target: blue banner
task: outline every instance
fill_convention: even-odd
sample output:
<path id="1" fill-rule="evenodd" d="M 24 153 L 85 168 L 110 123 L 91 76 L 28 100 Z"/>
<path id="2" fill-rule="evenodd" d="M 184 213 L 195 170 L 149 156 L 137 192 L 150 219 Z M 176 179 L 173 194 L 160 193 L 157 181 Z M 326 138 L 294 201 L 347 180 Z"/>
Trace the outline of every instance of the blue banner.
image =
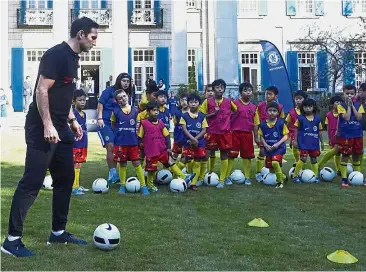
<path id="1" fill-rule="evenodd" d="M 262 86 L 262 90 L 271 85 L 275 86 L 279 89 L 278 102 L 284 106 L 284 111 L 287 113 L 290 109 L 294 108 L 293 98 L 292 95 L 288 73 L 285 64 L 281 55 L 279 51 L 275 45 L 268 41 L 262 40 L 264 41 L 260 41 L 263 51 L 264 61 L 260 64 L 264 67 L 261 67 L 262 78 L 266 78 L 268 86 Z"/>

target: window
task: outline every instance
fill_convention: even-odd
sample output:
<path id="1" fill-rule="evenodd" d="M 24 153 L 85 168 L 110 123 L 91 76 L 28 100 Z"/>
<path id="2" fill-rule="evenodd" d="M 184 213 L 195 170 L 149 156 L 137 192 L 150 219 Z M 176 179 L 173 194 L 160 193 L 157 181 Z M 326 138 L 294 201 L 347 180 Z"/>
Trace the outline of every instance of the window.
<path id="1" fill-rule="evenodd" d="M 313 15 L 314 13 L 314 0 L 297 0 L 297 10 L 300 15 Z"/>
<path id="2" fill-rule="evenodd" d="M 44 49 L 39 49 L 35 50 L 29 50 L 25 51 L 27 52 L 27 58 L 28 62 L 40 62 L 41 59 L 46 50 Z"/>
<path id="3" fill-rule="evenodd" d="M 100 62 L 100 58 L 101 54 L 100 50 L 91 50 L 88 52 L 83 52 L 80 56 L 80 61 L 85 62 Z"/>
<path id="4" fill-rule="evenodd" d="M 365 14 L 366 12 L 366 0 L 352 0 L 352 4 L 353 14 Z"/>
<path id="5" fill-rule="evenodd" d="M 258 15 L 258 0 L 239 0 L 238 3 L 238 14 L 241 16 L 254 16 Z"/>
<path id="6" fill-rule="evenodd" d="M 98 0 L 82 0 L 81 3 L 81 8 L 84 9 L 96 9 L 100 8 L 99 2 L 101 1 Z"/>
<path id="7" fill-rule="evenodd" d="M 141 100 L 141 95 L 142 91 L 146 88 L 145 83 L 148 78 L 155 79 L 155 49 L 133 49 L 133 78 L 135 83 L 136 89 L 136 104 Z"/>
<path id="8" fill-rule="evenodd" d="M 188 65 L 187 69 L 188 73 L 188 78 L 192 69 L 193 63 L 196 65 L 196 50 L 194 49 L 188 49 L 187 56 L 188 59 L 187 64 Z M 197 73 L 197 68 L 195 68 L 196 70 Z M 196 77 L 197 79 L 197 74 Z"/>
<path id="9" fill-rule="evenodd" d="M 258 53 L 243 53 L 242 52 L 241 57 L 242 64 L 258 64 Z"/>
<path id="10" fill-rule="evenodd" d="M 366 52 L 355 52 L 355 79 L 356 87 L 359 88 L 359 86 L 362 84 L 360 83 L 366 82 Z"/>
<path id="11" fill-rule="evenodd" d="M 154 50 L 134 50 L 133 59 L 135 61 L 141 61 L 154 62 Z"/>
<path id="12" fill-rule="evenodd" d="M 196 8 L 196 0 L 186 0 L 186 4 L 187 8 Z"/>
<path id="13" fill-rule="evenodd" d="M 250 82 L 253 86 L 253 91 L 257 91 L 259 82 L 258 80 L 260 76 L 258 72 L 260 68 L 259 63 L 259 53 L 257 52 L 242 52 L 240 53 L 241 61 L 241 81 L 244 82 Z"/>
<path id="14" fill-rule="evenodd" d="M 138 24 L 143 25 L 143 24 L 150 25 L 155 23 L 154 20 L 154 1 L 152 0 L 134 0 L 134 8 L 133 13 L 131 18 L 131 22 L 134 24 Z"/>
<path id="15" fill-rule="evenodd" d="M 27 8 L 34 9 L 44 9 L 48 8 L 48 4 L 47 2 L 49 1 L 45 0 L 31 0 L 27 1 Z"/>
<path id="16" fill-rule="evenodd" d="M 300 84 L 299 85 L 301 90 L 306 91 L 310 90 L 316 86 L 315 71 L 315 53 L 311 52 L 299 52 L 298 55 L 299 77 Z"/>

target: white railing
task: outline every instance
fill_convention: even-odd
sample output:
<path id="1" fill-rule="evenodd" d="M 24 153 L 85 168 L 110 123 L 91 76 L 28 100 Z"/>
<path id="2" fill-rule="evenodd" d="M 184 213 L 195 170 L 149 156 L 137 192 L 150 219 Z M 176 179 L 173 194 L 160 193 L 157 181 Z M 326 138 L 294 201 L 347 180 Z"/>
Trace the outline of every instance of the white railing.
<path id="1" fill-rule="evenodd" d="M 53 24 L 53 10 L 51 9 L 27 9 L 25 10 L 24 19 L 24 24 L 26 25 L 30 25 L 37 26 L 35 25 L 46 26 L 52 26 Z"/>
<path id="2" fill-rule="evenodd" d="M 155 19 L 154 13 L 154 9 L 148 8 L 135 8 L 133 11 L 132 17 L 131 18 L 131 22 L 132 24 L 141 25 L 151 25 L 156 24 Z"/>
<path id="3" fill-rule="evenodd" d="M 110 11 L 107 9 L 80 9 L 78 18 L 85 17 L 87 17 L 93 20 L 102 26 L 106 26 L 110 25 L 111 16 L 110 15 Z"/>

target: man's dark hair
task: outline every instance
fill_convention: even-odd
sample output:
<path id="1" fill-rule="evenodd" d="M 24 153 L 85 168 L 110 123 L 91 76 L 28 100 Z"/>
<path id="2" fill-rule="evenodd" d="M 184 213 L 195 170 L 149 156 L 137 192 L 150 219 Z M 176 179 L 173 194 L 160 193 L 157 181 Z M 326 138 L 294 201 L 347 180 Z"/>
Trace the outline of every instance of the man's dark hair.
<path id="1" fill-rule="evenodd" d="M 266 91 L 271 92 L 272 92 L 277 96 L 279 92 L 278 93 L 278 88 L 275 86 L 270 86 L 266 88 Z"/>
<path id="2" fill-rule="evenodd" d="M 336 95 L 334 97 L 333 95 L 330 99 L 330 105 L 332 105 L 336 102 L 342 102 L 343 101 L 341 97 L 342 96 Z"/>
<path id="3" fill-rule="evenodd" d="M 188 98 L 189 95 L 186 93 L 182 93 L 179 97 L 179 99 Z"/>
<path id="4" fill-rule="evenodd" d="M 266 110 L 270 109 L 268 108 L 273 108 L 277 109 L 278 112 L 279 110 L 279 106 L 277 102 L 271 101 L 273 102 L 268 103 L 266 106 Z"/>
<path id="5" fill-rule="evenodd" d="M 366 83 L 362 83 L 359 87 L 360 90 L 361 88 L 361 91 L 365 92 L 366 90 Z"/>
<path id="6" fill-rule="evenodd" d="M 243 82 L 245 83 L 241 83 L 239 86 L 239 93 L 241 93 L 245 90 L 249 89 L 250 87 L 253 91 L 253 87 L 252 84 L 251 84 L 248 82 Z"/>
<path id="7" fill-rule="evenodd" d="M 147 85 L 146 93 L 149 94 L 153 93 L 154 92 L 158 92 L 159 90 L 159 89 L 156 84 L 155 82 L 152 82 Z"/>
<path id="8" fill-rule="evenodd" d="M 127 90 L 120 89 L 116 89 L 118 90 L 114 91 L 113 96 L 115 99 L 120 93 L 124 92 L 128 95 L 126 91 Z"/>
<path id="9" fill-rule="evenodd" d="M 85 96 L 86 98 L 86 94 L 83 90 L 79 89 L 75 89 L 73 95 L 73 99 L 74 101 L 79 97 Z"/>
<path id="10" fill-rule="evenodd" d="M 127 90 L 125 90 L 127 94 L 127 95 L 131 96 L 131 88 L 132 90 L 131 81 L 131 76 L 127 73 L 120 73 L 117 77 L 115 81 L 115 82 L 114 86 L 113 86 L 115 90 L 122 89 L 121 79 L 122 80 L 124 78 L 128 78 L 130 80 L 130 84 Z"/>
<path id="11" fill-rule="evenodd" d="M 153 101 L 149 102 L 148 102 L 146 106 L 146 111 L 149 111 L 155 108 L 158 108 L 159 110 L 159 106 L 157 102 Z"/>
<path id="12" fill-rule="evenodd" d="M 212 82 L 212 87 L 215 88 L 215 86 L 223 85 L 225 90 L 226 88 L 226 82 L 222 79 L 217 79 Z"/>
<path id="13" fill-rule="evenodd" d="M 297 90 L 299 91 L 294 92 L 294 99 L 296 96 L 300 96 L 304 98 L 305 99 L 307 99 L 308 96 L 307 93 L 301 90 Z"/>
<path id="14" fill-rule="evenodd" d="M 91 19 L 86 17 L 82 17 L 82 18 L 77 19 L 74 21 L 73 22 L 70 29 L 70 36 L 71 38 L 75 38 L 76 37 L 78 32 L 82 30 L 87 36 L 91 31 L 92 28 L 94 28 L 98 29 L 99 27 L 99 26 L 96 22 Z"/>
<path id="15" fill-rule="evenodd" d="M 189 102 L 195 100 L 199 102 L 200 105 L 201 103 L 201 99 L 199 95 L 195 93 L 193 93 L 189 95 L 187 99 L 188 104 Z"/>
<path id="16" fill-rule="evenodd" d="M 208 88 L 212 88 L 212 84 L 207 84 L 205 88 L 205 91 L 206 93 Z"/>
<path id="17" fill-rule="evenodd" d="M 167 92 L 163 90 L 159 90 L 156 95 L 156 97 L 161 96 L 166 96 L 164 97 L 168 98 L 168 93 Z"/>
<path id="18" fill-rule="evenodd" d="M 313 106 L 313 112 L 315 115 L 318 111 L 317 105 L 315 100 L 310 98 L 306 98 L 308 99 L 305 99 L 300 107 L 300 110 L 303 115 L 305 115 L 304 107 L 309 106 Z"/>
<path id="19" fill-rule="evenodd" d="M 356 87 L 355 86 L 351 84 L 348 84 L 343 86 L 343 91 L 348 90 L 355 90 L 356 93 Z"/>

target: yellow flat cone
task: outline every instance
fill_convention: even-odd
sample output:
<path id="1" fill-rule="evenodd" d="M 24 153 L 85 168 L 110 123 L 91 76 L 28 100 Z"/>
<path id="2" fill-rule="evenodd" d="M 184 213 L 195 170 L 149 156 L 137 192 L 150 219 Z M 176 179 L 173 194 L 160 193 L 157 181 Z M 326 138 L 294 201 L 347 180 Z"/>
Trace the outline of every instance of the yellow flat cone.
<path id="1" fill-rule="evenodd" d="M 336 250 L 336 251 L 328 255 L 327 258 L 329 260 L 336 263 L 346 264 L 350 264 L 355 263 L 359 260 L 356 258 L 348 252 L 344 250 Z"/>
<path id="2" fill-rule="evenodd" d="M 248 223 L 249 226 L 254 227 L 259 227 L 263 228 L 265 227 L 269 227 L 269 226 L 263 219 L 259 218 L 256 218 L 254 219 Z"/>

